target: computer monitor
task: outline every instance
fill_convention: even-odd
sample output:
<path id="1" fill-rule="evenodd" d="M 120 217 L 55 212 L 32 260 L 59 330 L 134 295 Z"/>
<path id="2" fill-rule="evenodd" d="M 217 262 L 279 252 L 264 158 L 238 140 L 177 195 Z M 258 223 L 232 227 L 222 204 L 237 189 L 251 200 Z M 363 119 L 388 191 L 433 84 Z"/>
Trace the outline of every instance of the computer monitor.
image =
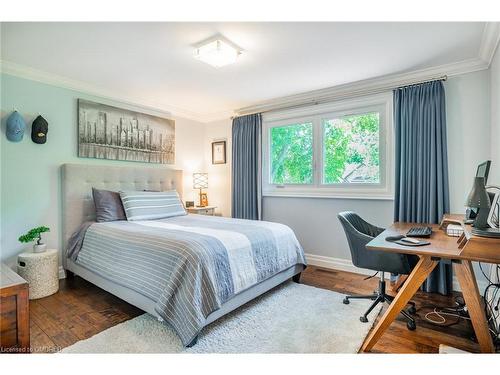
<path id="1" fill-rule="evenodd" d="M 476 175 L 476 177 L 484 177 L 484 180 L 486 186 L 489 173 L 491 162 L 492 161 L 488 160 L 478 165 Z"/>
<path id="2" fill-rule="evenodd" d="M 484 177 L 484 181 L 486 186 L 489 173 L 491 162 L 492 161 L 488 160 L 478 165 L 476 173 L 476 177 Z M 466 211 L 465 220 L 466 223 L 472 223 L 473 219 L 475 219 L 477 215 L 479 209 L 475 208 L 468 207 Z M 490 202 L 493 198 L 494 194 L 492 195 L 488 194 L 490 198 Z"/>

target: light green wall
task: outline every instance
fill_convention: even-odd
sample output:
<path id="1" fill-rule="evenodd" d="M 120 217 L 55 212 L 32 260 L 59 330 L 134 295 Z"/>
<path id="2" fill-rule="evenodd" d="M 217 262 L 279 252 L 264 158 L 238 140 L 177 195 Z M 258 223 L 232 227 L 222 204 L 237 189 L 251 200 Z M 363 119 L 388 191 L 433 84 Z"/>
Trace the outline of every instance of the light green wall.
<path id="1" fill-rule="evenodd" d="M 490 100 L 491 105 L 490 112 L 491 114 L 490 118 L 491 126 L 491 139 L 490 143 L 491 147 L 491 157 L 492 163 L 490 173 L 489 184 L 500 185 L 500 48 L 498 46 L 491 64 L 490 73 L 490 84 L 491 96 Z M 499 318 L 499 324 L 500 322 L 500 316 Z"/>
<path id="2" fill-rule="evenodd" d="M 47 246 L 60 248 L 61 204 L 60 165 L 69 162 L 108 165 L 165 166 L 141 163 L 77 158 L 77 98 L 82 98 L 141 111 L 140 107 L 136 108 L 82 93 L 16 77 L 3 74 L 1 78 L 1 129 L 0 142 L 1 156 L 0 259 L 9 263 L 15 262 L 16 254 L 26 249 L 26 245 L 17 242 L 18 235 L 35 226 L 46 225 L 52 229 L 46 238 Z M 204 169 L 203 140 L 204 124 L 176 117 L 176 168 L 184 169 L 187 175 L 195 170 Z M 9 142 L 5 135 L 5 121 L 15 107 L 23 116 L 27 125 L 26 133 L 22 141 L 18 143 Z M 30 135 L 32 121 L 39 113 L 49 122 L 48 140 L 46 144 L 39 145 L 32 142 Z M 192 192 L 189 188 L 189 181 L 185 179 L 184 194 L 185 199 L 192 198 Z"/>
<path id="3" fill-rule="evenodd" d="M 445 83 L 447 124 L 450 206 L 451 212 L 456 213 L 464 212 L 465 199 L 471 188 L 476 169 L 478 164 L 490 158 L 490 86 L 488 69 L 449 78 Z"/>

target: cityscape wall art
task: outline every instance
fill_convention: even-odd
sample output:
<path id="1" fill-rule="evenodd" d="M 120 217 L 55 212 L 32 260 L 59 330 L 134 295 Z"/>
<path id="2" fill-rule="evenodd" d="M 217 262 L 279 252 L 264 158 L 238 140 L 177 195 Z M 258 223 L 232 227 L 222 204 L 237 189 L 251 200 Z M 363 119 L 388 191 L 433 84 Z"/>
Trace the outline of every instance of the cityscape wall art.
<path id="1" fill-rule="evenodd" d="M 78 99 L 78 157 L 131 161 L 168 164 L 175 164 L 175 120 L 168 119 L 80 99 Z"/>

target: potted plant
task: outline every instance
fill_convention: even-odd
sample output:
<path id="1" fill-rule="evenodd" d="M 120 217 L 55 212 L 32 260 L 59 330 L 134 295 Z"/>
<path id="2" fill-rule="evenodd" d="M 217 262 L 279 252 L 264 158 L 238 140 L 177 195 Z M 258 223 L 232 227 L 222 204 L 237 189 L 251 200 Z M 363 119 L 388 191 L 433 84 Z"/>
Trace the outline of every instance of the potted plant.
<path id="1" fill-rule="evenodd" d="M 36 240 L 36 244 L 33 245 L 33 252 L 37 253 L 45 251 L 46 247 L 46 244 L 41 242 L 42 241 L 41 234 L 50 231 L 49 227 L 43 226 L 39 226 L 41 227 L 37 227 L 30 230 L 25 234 L 20 236 L 18 240 L 22 243 L 29 243 Z"/>

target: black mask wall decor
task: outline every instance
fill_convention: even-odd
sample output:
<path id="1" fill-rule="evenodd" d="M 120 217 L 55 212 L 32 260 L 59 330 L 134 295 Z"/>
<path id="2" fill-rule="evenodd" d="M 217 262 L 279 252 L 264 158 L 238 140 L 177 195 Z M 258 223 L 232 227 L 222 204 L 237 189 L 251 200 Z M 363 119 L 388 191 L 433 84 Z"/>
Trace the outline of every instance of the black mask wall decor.
<path id="1" fill-rule="evenodd" d="M 48 130 L 48 122 L 40 115 L 33 121 L 32 125 L 32 129 L 31 136 L 33 142 L 38 144 L 42 144 L 46 143 Z"/>

